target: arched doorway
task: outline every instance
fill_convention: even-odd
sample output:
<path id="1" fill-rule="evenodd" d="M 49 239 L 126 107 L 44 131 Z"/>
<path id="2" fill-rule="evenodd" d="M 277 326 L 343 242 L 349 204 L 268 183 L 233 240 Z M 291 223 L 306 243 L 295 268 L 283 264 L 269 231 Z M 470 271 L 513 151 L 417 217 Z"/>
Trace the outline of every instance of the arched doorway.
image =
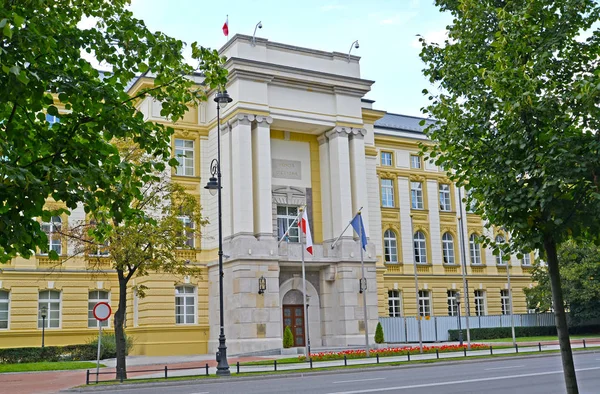
<path id="1" fill-rule="evenodd" d="M 283 299 L 282 309 L 283 313 L 283 325 L 284 329 L 289 326 L 294 338 L 294 347 L 301 347 L 305 346 L 306 337 L 304 321 L 303 294 L 298 290 L 292 289 L 286 293 Z"/>
<path id="2" fill-rule="evenodd" d="M 286 318 L 296 319 L 296 312 L 303 313 L 303 306 L 302 279 L 298 277 L 294 277 L 284 282 L 280 285 L 280 303 L 282 310 L 281 330 L 282 336 L 285 329 Z M 321 317 L 320 296 L 316 289 L 308 280 L 306 283 L 307 301 L 308 305 L 307 312 L 308 333 L 310 336 L 310 343 L 312 348 L 322 346 Z M 302 343 L 308 339 L 304 329 L 303 323 L 297 333 L 302 333 L 303 337 Z M 287 307 L 293 307 L 292 312 L 287 312 L 288 316 L 285 316 Z M 303 345 L 298 345 L 295 339 L 294 346 L 305 346 Z M 295 311 L 298 307 L 301 311 Z M 296 323 L 293 319 L 290 323 Z"/>

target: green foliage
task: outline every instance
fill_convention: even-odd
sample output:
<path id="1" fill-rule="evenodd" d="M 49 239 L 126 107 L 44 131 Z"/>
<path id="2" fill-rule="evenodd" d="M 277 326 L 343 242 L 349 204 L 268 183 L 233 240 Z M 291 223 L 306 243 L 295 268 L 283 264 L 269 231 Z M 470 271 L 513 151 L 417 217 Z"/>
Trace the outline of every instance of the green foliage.
<path id="1" fill-rule="evenodd" d="M 290 348 L 294 346 L 294 338 L 290 327 L 286 326 L 284 331 L 283 342 L 283 347 L 286 348 Z"/>
<path id="2" fill-rule="evenodd" d="M 102 336 L 101 347 L 101 353 L 100 358 L 102 359 L 115 358 L 117 353 L 116 348 L 116 341 L 115 334 L 110 332 L 106 333 L 103 332 Z M 134 339 L 130 336 L 125 335 L 125 341 L 126 345 L 125 350 L 125 354 L 128 355 L 134 345 Z M 97 351 L 98 341 L 98 335 L 88 341 L 89 345 L 94 347 Z"/>
<path id="3" fill-rule="evenodd" d="M 63 370 L 90 369 L 96 367 L 96 362 L 66 361 L 61 361 L 57 362 L 41 362 L 29 363 L 7 364 L 0 364 L 0 373 L 13 372 L 27 372 L 40 371 Z M 106 366 L 100 363 L 100 367 L 104 367 Z"/>
<path id="4" fill-rule="evenodd" d="M 511 329 L 510 327 L 498 327 L 494 328 L 470 328 L 470 336 L 471 340 L 482 340 L 491 339 L 508 338 L 512 336 Z M 541 327 L 515 327 L 515 336 L 520 338 L 523 337 L 550 336 L 557 336 L 557 330 L 555 326 L 543 326 Z M 584 325 L 578 326 L 569 327 L 569 333 L 573 335 L 594 334 L 600 334 L 600 325 Z M 459 330 L 448 330 L 449 336 L 449 341 L 458 341 L 458 336 Z"/>
<path id="5" fill-rule="evenodd" d="M 24 348 L 12 348 L 0 349 L 0 363 L 7 364 L 23 363 L 46 362 L 71 361 L 82 361 L 95 360 L 97 356 L 97 348 L 90 344 L 83 344 L 81 345 L 55 346 Z"/>
<path id="6" fill-rule="evenodd" d="M 558 249 L 558 259 L 560 264 L 561 284 L 563 290 L 565 303 L 569 310 L 572 321 L 576 324 L 595 319 L 600 317 L 600 248 L 589 241 L 584 240 L 580 241 L 570 240 L 560 245 Z M 536 287 L 524 289 L 530 307 L 543 311 L 551 310 L 552 302 L 550 285 L 547 267 L 536 264 L 532 273 L 532 280 L 536 283 Z"/>
<path id="7" fill-rule="evenodd" d="M 152 32 L 126 8 L 130 0 L 56 0 L 50 3 L 44 0 L 6 2 L 0 13 L 0 35 L 2 43 L 0 62 L 0 177 L 3 181 L 0 190 L 0 262 L 5 262 L 18 254 L 28 259 L 36 249 L 48 251 L 47 237 L 36 218 L 44 220 L 67 210 L 43 205 L 49 196 L 72 210 L 81 202 L 90 211 L 97 211 L 109 206 L 117 223 L 134 211 L 130 203 L 144 191 L 140 179 L 146 179 L 156 170 L 162 170 L 171 158 L 170 140 L 174 129 L 144 119 L 135 106 L 142 98 L 151 97 L 162 104 L 161 115 L 175 122 L 184 115 L 188 107 L 206 99 L 208 90 L 225 86 L 227 71 L 222 67 L 225 60 L 215 51 L 191 44 L 195 66 L 187 65 L 181 52 L 186 44 L 159 32 Z M 141 151 L 157 159 L 139 166 L 122 158 L 113 140 L 129 140 L 135 142 Z M 127 91 L 129 84 L 139 75 L 153 77 L 153 85 L 141 88 L 132 98 Z M 110 73 L 99 73 L 82 54 L 97 60 Z M 205 77 L 201 85 L 186 77 L 195 72 L 202 73 Z M 59 116 L 60 122 L 51 125 L 46 119 L 46 114 Z M 58 258 L 55 252 L 49 252 L 51 258 Z"/>
<path id="8" fill-rule="evenodd" d="M 376 343 L 379 344 L 384 343 L 384 336 L 383 329 L 380 322 L 378 322 L 375 333 L 375 337 L 374 338 Z"/>

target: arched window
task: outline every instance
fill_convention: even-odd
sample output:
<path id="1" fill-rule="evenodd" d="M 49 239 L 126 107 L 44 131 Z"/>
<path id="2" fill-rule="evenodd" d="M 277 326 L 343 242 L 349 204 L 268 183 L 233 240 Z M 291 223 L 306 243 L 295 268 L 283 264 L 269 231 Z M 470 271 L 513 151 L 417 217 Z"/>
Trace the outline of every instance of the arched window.
<path id="1" fill-rule="evenodd" d="M 43 222 L 41 228 L 46 233 L 48 240 L 48 247 L 50 251 L 55 251 L 58 255 L 62 255 L 62 241 L 59 233 L 60 233 L 62 225 L 62 219 L 58 216 L 52 216 L 50 222 Z M 45 252 L 41 254 L 46 254 Z"/>
<path id="2" fill-rule="evenodd" d="M 454 249 L 454 243 L 453 236 L 449 232 L 445 232 L 442 237 L 442 245 L 444 264 L 455 264 Z"/>
<path id="3" fill-rule="evenodd" d="M 384 261 L 387 263 L 398 263 L 397 252 L 397 241 L 395 233 L 389 229 L 384 232 Z"/>
<path id="4" fill-rule="evenodd" d="M 477 235 L 474 233 L 469 237 L 471 265 L 480 265 L 482 264 L 481 255 L 481 251 L 479 243 L 477 241 Z"/>
<path id="5" fill-rule="evenodd" d="M 505 265 L 506 263 L 507 262 L 503 260 L 503 252 L 500 248 L 498 255 L 496 257 L 496 264 L 499 265 Z M 503 235 L 497 235 L 495 239 L 495 242 L 500 245 L 505 243 L 505 239 Z"/>
<path id="6" fill-rule="evenodd" d="M 426 241 L 425 235 L 422 231 L 417 231 L 414 235 L 413 243 L 414 245 L 414 257 L 417 264 L 427 264 Z"/>

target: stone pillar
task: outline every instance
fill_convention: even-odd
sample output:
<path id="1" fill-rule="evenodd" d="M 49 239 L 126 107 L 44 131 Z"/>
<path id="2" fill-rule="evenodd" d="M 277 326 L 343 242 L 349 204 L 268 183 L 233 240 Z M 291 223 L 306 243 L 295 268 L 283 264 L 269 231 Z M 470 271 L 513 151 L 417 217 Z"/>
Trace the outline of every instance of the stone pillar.
<path id="1" fill-rule="evenodd" d="M 232 228 L 232 184 L 231 161 L 231 129 L 227 123 L 221 125 L 221 160 L 220 162 L 222 178 L 221 182 L 222 188 L 222 215 L 223 237 L 225 239 L 231 237 L 233 233 Z M 218 222 L 217 199 L 215 195 L 214 199 L 215 209 L 215 217 L 210 221 L 215 223 L 215 231 L 216 233 Z M 215 143 L 215 153 L 216 151 L 216 141 Z"/>
<path id="2" fill-rule="evenodd" d="M 256 116 L 256 122 L 252 130 L 252 167 L 254 183 L 253 182 L 254 213 L 254 233 L 259 239 L 266 238 L 273 238 L 272 205 L 272 182 L 271 152 L 270 139 L 270 125 L 274 120 L 269 116 Z"/>
<path id="3" fill-rule="evenodd" d="M 352 191 L 352 206 L 353 214 L 362 207 L 362 216 L 366 235 L 369 236 L 369 208 L 367 192 L 366 161 L 364 143 L 364 137 L 366 130 L 362 128 L 353 128 L 350 140 L 350 167 Z"/>
<path id="4" fill-rule="evenodd" d="M 344 127 L 336 127 L 326 134 L 329 139 L 330 184 L 331 200 L 332 234 L 334 238 L 339 236 L 353 216 L 352 207 L 352 198 L 350 172 L 350 158 L 348 138 L 351 129 Z M 350 237 L 350 231 L 346 236 Z"/>
<path id="5" fill-rule="evenodd" d="M 251 123 L 254 119 L 254 115 L 243 114 L 239 114 L 229 121 L 231 132 L 231 186 L 232 228 L 232 236 L 245 235 L 254 235 L 254 227 L 253 220 L 254 216 L 253 191 Z"/>
<path id="6" fill-rule="evenodd" d="M 322 227 L 324 241 L 332 240 L 334 236 L 332 232 L 332 222 L 331 209 L 332 205 L 331 198 L 330 171 L 329 143 L 327 138 L 324 134 L 318 137 L 319 147 L 319 152 L 321 187 L 321 195 L 322 213 L 323 229 Z"/>

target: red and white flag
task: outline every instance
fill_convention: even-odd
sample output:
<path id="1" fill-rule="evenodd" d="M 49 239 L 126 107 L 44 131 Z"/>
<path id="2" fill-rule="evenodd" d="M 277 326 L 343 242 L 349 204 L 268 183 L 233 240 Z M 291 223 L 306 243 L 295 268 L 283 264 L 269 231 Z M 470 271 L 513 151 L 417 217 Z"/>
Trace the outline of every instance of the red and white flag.
<path id="1" fill-rule="evenodd" d="M 222 27 L 223 34 L 226 36 L 230 35 L 229 34 L 228 17 L 228 15 L 226 19 L 226 20 Z"/>
<path id="2" fill-rule="evenodd" d="M 305 235 L 306 247 L 306 249 L 312 256 L 313 252 L 313 244 L 308 219 L 307 212 L 308 211 L 304 210 L 300 224 L 300 227 L 302 231 Z"/>

